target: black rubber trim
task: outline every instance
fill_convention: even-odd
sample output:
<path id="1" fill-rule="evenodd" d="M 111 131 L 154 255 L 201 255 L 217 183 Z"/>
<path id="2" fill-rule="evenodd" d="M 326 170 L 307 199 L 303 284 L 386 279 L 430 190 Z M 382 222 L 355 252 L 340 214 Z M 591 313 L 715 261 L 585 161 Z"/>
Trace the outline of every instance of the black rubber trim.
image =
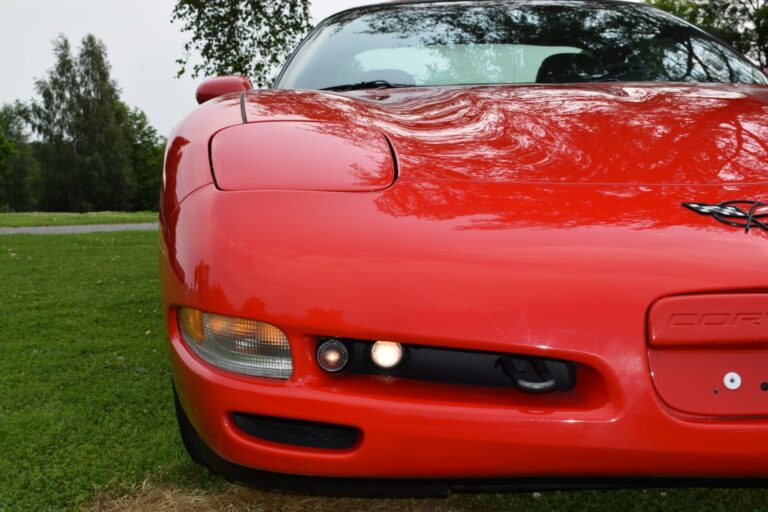
<path id="1" fill-rule="evenodd" d="M 394 171 L 392 182 L 389 186 L 392 186 L 398 180 L 400 172 L 399 168 L 399 164 L 396 152 L 393 144 L 390 139 L 387 135 L 382 133 L 387 144 L 389 148 L 393 163 Z"/>
<path id="2" fill-rule="evenodd" d="M 350 449 L 357 444 L 361 436 L 361 431 L 356 428 L 332 424 L 249 414 L 233 413 L 235 423 L 240 430 L 252 436 L 275 443 L 304 447 L 339 450 Z"/>
<path id="3" fill-rule="evenodd" d="M 174 404 L 177 422 L 181 439 L 186 450 L 191 459 L 196 463 L 202 466 L 207 467 L 207 466 L 202 454 L 207 447 L 194 429 L 181 405 L 176 389 L 175 384 L 172 384 Z"/>
<path id="4" fill-rule="evenodd" d="M 214 472 L 231 481 L 237 481 L 260 488 L 328 496 L 417 497 L 444 497 L 451 493 L 482 492 L 530 492 L 534 491 L 663 488 L 765 488 L 766 479 L 748 478 L 665 478 L 601 476 L 573 478 L 569 477 L 498 479 L 406 479 L 340 478 L 282 474 L 239 466 L 221 458 L 203 443 L 202 454 L 206 466 Z M 408 466 L 404 461 L 404 469 Z"/>
<path id="5" fill-rule="evenodd" d="M 211 172 L 212 182 L 214 186 L 217 190 L 221 190 L 217 182 L 217 181 L 213 164 L 212 155 L 212 144 L 214 137 L 220 132 L 216 132 L 208 141 L 208 157 L 210 172 Z M 219 130 L 222 131 L 224 130 Z"/>
<path id="6" fill-rule="evenodd" d="M 245 103 L 246 91 L 243 91 L 240 96 L 240 106 L 241 116 L 243 124 L 248 124 L 245 106 Z"/>

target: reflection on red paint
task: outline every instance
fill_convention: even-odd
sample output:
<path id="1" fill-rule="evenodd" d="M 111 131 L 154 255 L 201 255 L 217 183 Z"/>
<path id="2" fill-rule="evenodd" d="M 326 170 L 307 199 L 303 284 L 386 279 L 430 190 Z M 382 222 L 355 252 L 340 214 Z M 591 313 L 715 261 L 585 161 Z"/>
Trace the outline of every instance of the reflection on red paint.
<path id="1" fill-rule="evenodd" d="M 649 356 L 648 315 L 650 306 L 666 296 L 768 291 L 768 232 L 729 227 L 683 207 L 682 202 L 718 203 L 736 198 L 768 202 L 768 89 L 754 86 L 600 85 L 461 87 L 376 91 L 338 94 L 303 91 L 260 91 L 247 94 L 246 119 L 262 128 L 285 121 L 345 126 L 344 138 L 353 146 L 380 132 L 392 142 L 400 177 L 388 189 L 352 192 L 292 190 L 220 191 L 213 185 L 206 148 L 218 131 L 241 124 L 239 104 L 231 99 L 211 102 L 180 127 L 172 141 L 164 192 L 161 267 L 165 303 L 269 322 L 287 333 L 293 348 L 295 375 L 284 383 L 239 377 L 205 367 L 184 351 L 169 313 L 174 379 L 185 395 L 200 397 L 190 416 L 204 439 L 237 463 L 274 471 L 335 476 L 642 475 L 766 475 L 768 420 L 721 417 L 723 412 L 749 416 L 764 409 L 744 407 L 745 402 L 713 407 L 710 398 L 686 408 L 661 396 L 650 375 L 662 363 Z M 446 389 L 437 384 L 358 376 L 342 381 L 316 371 L 316 336 L 338 336 L 568 359 L 592 371 L 567 406 L 553 398 L 532 399 L 510 390 Z M 227 418 L 233 410 L 357 426 L 364 432 L 361 446 L 342 454 L 293 449 L 246 439 L 233 430 Z M 765 353 L 752 354 L 732 345 L 726 359 L 735 364 L 750 358 L 750 371 L 765 367 Z M 708 379 L 730 370 L 712 358 L 700 361 Z M 409 456 L 407 469 L 398 455 L 405 445 Z"/>

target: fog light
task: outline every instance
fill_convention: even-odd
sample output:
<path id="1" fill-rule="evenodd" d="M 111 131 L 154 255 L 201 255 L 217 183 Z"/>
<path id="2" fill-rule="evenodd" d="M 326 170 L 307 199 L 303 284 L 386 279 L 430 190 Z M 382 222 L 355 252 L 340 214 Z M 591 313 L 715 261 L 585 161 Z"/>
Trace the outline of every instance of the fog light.
<path id="1" fill-rule="evenodd" d="M 392 369 L 399 365 L 402 361 L 404 352 L 401 344 L 396 342 L 386 341 L 376 341 L 371 348 L 371 359 L 375 365 L 382 369 Z"/>
<path id="2" fill-rule="evenodd" d="M 349 355 L 347 349 L 344 344 L 337 340 L 329 340 L 324 342 L 318 347 L 317 354 L 317 360 L 320 367 L 324 370 L 330 372 L 337 372 L 343 369 L 346 365 L 349 359 Z"/>
<path id="3" fill-rule="evenodd" d="M 182 336 L 189 348 L 207 363 L 222 369 L 247 375 L 285 379 L 292 375 L 292 363 L 290 345 L 286 336 L 278 327 L 258 321 L 213 314 L 189 308 L 180 308 L 179 313 L 179 325 Z"/>

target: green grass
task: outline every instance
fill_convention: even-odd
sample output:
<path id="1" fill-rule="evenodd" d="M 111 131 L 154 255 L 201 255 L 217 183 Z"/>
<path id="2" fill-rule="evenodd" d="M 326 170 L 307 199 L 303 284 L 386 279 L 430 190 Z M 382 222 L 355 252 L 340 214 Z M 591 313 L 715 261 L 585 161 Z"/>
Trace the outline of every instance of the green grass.
<path id="1" fill-rule="evenodd" d="M 157 212 L 146 211 L 144 212 L 101 212 L 79 213 L 45 212 L 19 213 L 0 213 L 0 227 L 21 227 L 44 226 L 84 225 L 93 224 L 111 224 L 157 222 L 158 216 Z"/>
<path id="2" fill-rule="evenodd" d="M 0 510 L 72 510 L 93 502 L 94 495 L 118 497 L 136 492 L 147 477 L 162 487 L 191 492 L 194 488 L 220 492 L 227 484 L 194 465 L 184 453 L 176 432 L 156 270 L 156 233 L 128 232 L 55 236 L 0 236 Z M 448 500 L 354 500 L 256 492 L 246 495 L 251 510 L 313 510 L 462 511 L 501 511 L 674 510 L 738 511 L 768 509 L 767 489 L 695 489 L 562 492 L 452 495 Z"/>
<path id="3" fill-rule="evenodd" d="M 170 380 L 160 309 L 156 263 L 156 233 L 128 232 L 117 234 L 38 236 L 22 235 L 0 236 L 0 510 L 41 510 L 47 508 L 71 508 L 90 497 L 97 486 L 126 485 L 142 480 L 147 474 L 157 474 L 178 481 L 204 485 L 212 480 L 188 462 L 181 450 L 174 429 Z"/>

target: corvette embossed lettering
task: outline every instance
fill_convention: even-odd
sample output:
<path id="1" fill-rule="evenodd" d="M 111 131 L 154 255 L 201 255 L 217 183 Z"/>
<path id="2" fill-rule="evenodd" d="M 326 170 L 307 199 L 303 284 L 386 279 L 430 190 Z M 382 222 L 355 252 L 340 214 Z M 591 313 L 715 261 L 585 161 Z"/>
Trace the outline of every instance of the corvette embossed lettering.
<path id="1" fill-rule="evenodd" d="M 670 316 L 668 324 L 671 327 L 717 326 L 738 326 L 742 324 L 747 324 L 759 326 L 768 324 L 768 313 L 711 313 L 705 314 L 688 313 L 684 314 L 674 314 Z"/>

